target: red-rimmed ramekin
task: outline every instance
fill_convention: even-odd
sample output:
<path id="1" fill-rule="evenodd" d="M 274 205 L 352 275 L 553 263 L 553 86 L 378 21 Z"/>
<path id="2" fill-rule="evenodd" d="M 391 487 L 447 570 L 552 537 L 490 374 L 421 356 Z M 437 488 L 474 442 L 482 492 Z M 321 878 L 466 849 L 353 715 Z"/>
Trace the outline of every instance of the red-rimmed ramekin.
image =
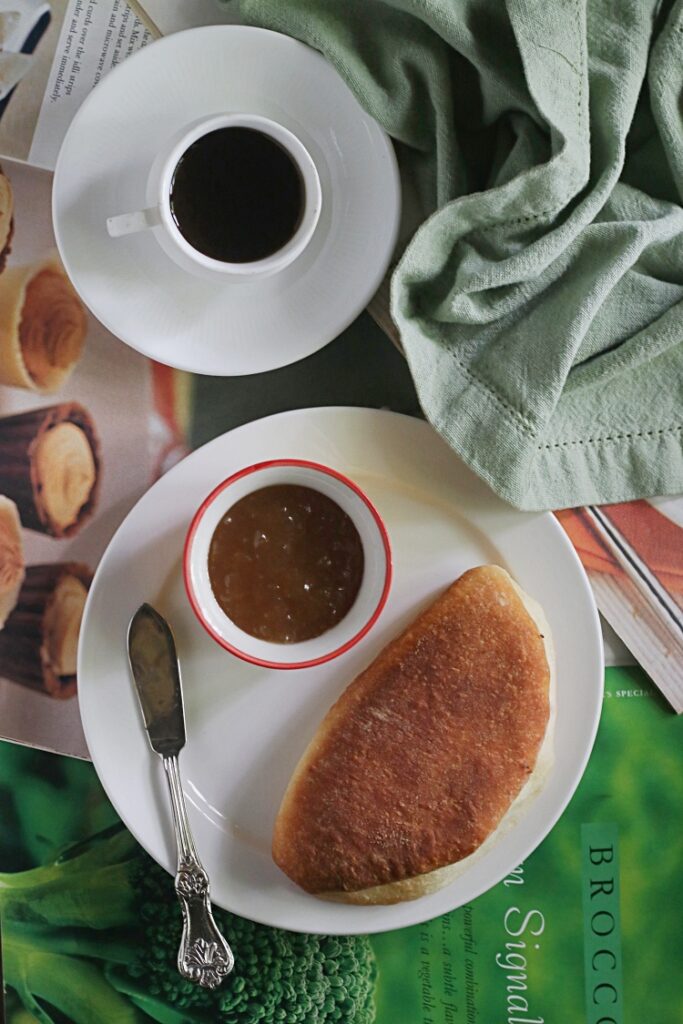
<path id="1" fill-rule="evenodd" d="M 337 471 L 323 465 L 301 459 L 278 459 L 252 465 L 233 474 L 216 487 L 202 503 L 192 520 L 185 543 L 183 568 L 186 591 L 197 618 L 212 638 L 228 651 L 242 659 L 264 667 L 283 669 L 302 669 L 322 664 L 346 652 L 365 636 L 377 620 L 387 600 L 392 578 L 391 551 L 387 531 L 379 514 L 368 498 L 355 483 Z M 355 602 L 345 617 L 333 627 L 318 637 L 300 643 L 278 644 L 258 639 L 240 629 L 224 612 L 214 596 L 209 577 L 208 554 L 213 533 L 226 512 L 240 499 L 251 492 L 276 484 L 296 484 L 313 488 L 336 502 L 352 519 L 360 536 L 364 553 L 363 579 Z"/>

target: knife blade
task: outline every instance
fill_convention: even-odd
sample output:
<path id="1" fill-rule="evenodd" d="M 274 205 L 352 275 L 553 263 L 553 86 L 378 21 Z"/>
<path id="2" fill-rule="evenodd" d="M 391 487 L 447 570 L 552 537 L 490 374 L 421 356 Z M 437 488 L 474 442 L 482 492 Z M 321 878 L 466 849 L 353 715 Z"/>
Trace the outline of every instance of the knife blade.
<path id="1" fill-rule="evenodd" d="M 153 750 L 164 758 L 176 754 L 184 747 L 186 738 L 184 711 L 179 667 L 174 638 L 169 625 L 150 605 L 145 603 L 140 607 L 131 620 L 128 633 L 129 659 L 146 731 Z"/>

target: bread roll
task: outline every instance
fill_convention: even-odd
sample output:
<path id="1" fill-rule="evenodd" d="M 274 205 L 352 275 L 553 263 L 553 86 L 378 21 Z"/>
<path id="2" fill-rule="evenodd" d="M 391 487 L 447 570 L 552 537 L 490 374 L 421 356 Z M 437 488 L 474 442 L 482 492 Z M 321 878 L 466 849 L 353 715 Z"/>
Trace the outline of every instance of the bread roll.
<path id="1" fill-rule="evenodd" d="M 416 898 L 449 883 L 462 868 L 463 861 L 499 836 L 524 800 L 532 794 L 549 763 L 553 658 L 549 630 L 541 611 L 500 567 L 484 566 L 467 571 L 355 679 L 329 711 L 296 768 L 283 799 L 275 825 L 272 851 L 275 862 L 298 885 L 316 896 L 353 903 L 390 903 Z"/>

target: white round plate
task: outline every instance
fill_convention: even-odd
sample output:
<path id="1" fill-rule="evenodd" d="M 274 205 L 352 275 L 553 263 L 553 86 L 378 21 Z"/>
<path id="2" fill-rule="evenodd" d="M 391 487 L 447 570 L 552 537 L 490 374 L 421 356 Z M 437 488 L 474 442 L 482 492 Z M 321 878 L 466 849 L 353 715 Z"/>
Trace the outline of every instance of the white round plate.
<path id="1" fill-rule="evenodd" d="M 339 934 L 383 931 L 424 921 L 469 901 L 500 880 L 538 845 L 562 812 L 579 781 L 591 749 L 600 712 L 603 680 L 602 648 L 596 607 L 585 574 L 571 545 L 552 514 L 522 514 L 503 503 L 463 465 L 425 422 L 393 413 L 363 409 L 327 408 L 290 412 L 255 421 L 214 440 L 185 459 L 152 487 L 125 520 L 104 555 L 91 588 L 81 632 L 78 671 L 81 713 L 89 748 L 101 781 L 120 816 L 149 853 L 168 870 L 174 870 L 174 845 L 162 766 L 148 746 L 129 675 L 125 640 L 128 621 L 142 601 L 150 601 L 166 615 L 175 630 L 184 684 L 188 740 L 180 761 L 191 821 L 216 903 L 247 918 L 292 930 Z M 517 824 L 449 886 L 419 900 L 388 906 L 349 906 L 316 899 L 296 887 L 274 864 L 269 853 L 273 823 L 290 775 L 323 715 L 349 682 L 415 614 L 467 568 L 491 561 L 503 565 L 544 608 L 553 631 L 558 663 L 555 764 L 547 782 Z M 395 573 L 389 600 L 377 625 L 357 647 L 323 666 L 298 672 L 259 669 L 230 656 L 208 637 L 193 615 L 182 585 L 181 559 L 184 536 L 196 507 L 220 480 L 251 462 L 295 456 L 327 464 L 353 478 L 376 505 L 390 533 Z"/>
<path id="2" fill-rule="evenodd" d="M 376 290 L 388 266 L 396 240 L 400 206 L 398 173 L 391 142 L 375 121 L 365 113 L 337 72 L 315 50 L 276 32 L 236 25 L 201 27 L 168 36 L 139 51 L 106 76 L 79 109 L 67 133 L 58 159 L 53 186 L 53 216 L 56 239 L 64 265 L 83 300 L 112 333 L 151 358 L 187 370 L 204 374 L 237 375 L 266 371 L 304 358 L 337 336 L 363 309 Z M 114 239 L 107 236 L 105 218 L 144 207 L 148 171 L 157 152 L 179 128 L 206 115 L 247 111 L 277 120 L 300 138 L 316 163 L 323 195 L 321 217 L 309 246 L 285 271 L 261 280 L 210 281 L 184 271 L 165 254 L 151 231 Z"/>

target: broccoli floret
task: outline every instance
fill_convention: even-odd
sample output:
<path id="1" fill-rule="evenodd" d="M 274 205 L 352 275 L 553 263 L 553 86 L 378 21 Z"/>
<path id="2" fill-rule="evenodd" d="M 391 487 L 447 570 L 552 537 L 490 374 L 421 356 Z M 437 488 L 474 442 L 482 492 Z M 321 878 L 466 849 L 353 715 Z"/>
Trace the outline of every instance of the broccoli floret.
<path id="1" fill-rule="evenodd" d="M 164 1024 L 311 1024 L 370 1024 L 374 1019 L 375 961 L 368 938 L 302 935 L 268 928 L 216 909 L 216 920 L 235 952 L 235 969 L 218 990 L 208 991 L 180 977 L 175 964 L 181 933 L 181 918 L 170 877 L 145 854 L 123 827 L 118 825 L 71 850 L 53 864 L 14 874 L 0 874 L 0 914 L 5 982 L 16 990 L 27 1009 L 43 1024 L 140 1024 L 151 1019 Z"/>

